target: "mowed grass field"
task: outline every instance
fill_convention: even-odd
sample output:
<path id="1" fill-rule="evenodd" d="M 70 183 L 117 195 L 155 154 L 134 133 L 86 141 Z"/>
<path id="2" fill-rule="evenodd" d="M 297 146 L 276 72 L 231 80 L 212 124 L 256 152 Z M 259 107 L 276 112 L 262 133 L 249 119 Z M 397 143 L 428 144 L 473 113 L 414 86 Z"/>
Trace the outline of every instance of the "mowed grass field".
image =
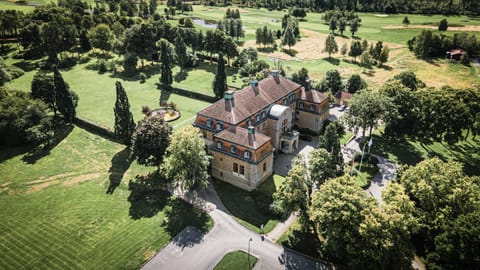
<path id="1" fill-rule="evenodd" d="M 160 191 L 149 191 L 138 184 L 129 184 L 129 180 L 137 174 L 150 172 L 153 168 L 148 168 L 126 161 L 128 155 L 124 146 L 114 143 L 76 127 L 64 130 L 66 137 L 50 151 L 32 156 L 23 148 L 0 148 L 0 269 L 137 269 L 166 244 L 181 230 L 188 224 L 204 228 L 211 226 L 212 222 L 205 213 L 201 213 L 182 201 L 169 198 L 168 192 Z M 106 193 L 112 182 L 121 181 L 111 194 Z M 177 217 L 167 219 L 174 212 Z M 167 208 L 174 209 L 166 213 Z"/>
<path id="2" fill-rule="evenodd" d="M 384 68 L 364 68 L 353 62 L 351 58 L 342 56 L 338 53 L 332 55 L 332 59 L 327 59 L 328 55 L 323 52 L 325 38 L 329 33 L 328 25 L 323 22 L 322 17 L 323 13 L 308 13 L 307 17 L 299 23 L 301 34 L 301 39 L 292 49 L 297 52 L 295 57 L 290 56 L 278 50 L 270 53 L 260 52 L 260 58 L 273 65 L 274 61 L 280 62 L 287 72 L 287 75 L 297 71 L 303 67 L 308 68 L 310 77 L 316 82 L 322 81 L 327 70 L 336 69 L 346 78 L 353 74 L 360 74 L 368 83 L 373 88 L 379 87 L 386 81 L 402 71 L 411 70 L 417 73 L 418 77 L 424 81 L 430 86 L 440 87 L 444 85 L 449 85 L 455 87 L 469 87 L 473 84 L 478 84 L 479 75 L 477 70 L 473 67 L 468 67 L 441 59 L 434 59 L 428 62 L 417 58 L 407 49 L 406 42 L 414 36 L 420 33 L 423 28 L 432 27 L 445 17 L 452 26 L 445 34 L 450 35 L 457 32 L 468 32 L 480 37 L 480 19 L 476 17 L 432 15 L 402 14 L 385 14 L 359 13 L 362 23 L 355 38 L 366 39 L 371 43 L 375 43 L 380 40 L 386 45 L 390 47 L 390 58 Z M 266 25 L 273 30 L 281 29 L 281 19 L 287 11 L 270 11 L 266 9 L 239 8 L 245 32 L 243 47 L 253 46 L 259 48 L 255 43 L 255 30 Z M 227 7 L 194 6 L 194 12 L 184 15 L 215 21 L 223 19 Z M 353 41 L 348 28 L 342 37 L 337 30 L 336 40 L 340 48 L 343 43 L 349 44 Z M 407 15 L 412 24 L 407 27 L 402 26 L 402 21 Z M 196 25 L 196 27 L 207 30 L 211 28 Z M 458 26 L 466 26 L 466 28 L 458 28 Z M 281 47 L 280 40 L 276 42 Z"/>

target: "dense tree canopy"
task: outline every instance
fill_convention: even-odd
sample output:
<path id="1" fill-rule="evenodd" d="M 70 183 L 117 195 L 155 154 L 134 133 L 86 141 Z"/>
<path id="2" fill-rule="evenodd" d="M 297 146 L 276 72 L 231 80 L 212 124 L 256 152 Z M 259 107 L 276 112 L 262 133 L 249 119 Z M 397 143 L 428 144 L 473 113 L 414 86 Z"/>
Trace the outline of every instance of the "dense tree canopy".
<path id="1" fill-rule="evenodd" d="M 210 159 L 205 150 L 204 143 L 198 128 L 189 126 L 182 129 L 172 135 L 170 144 L 166 151 L 166 156 L 161 167 L 162 173 L 169 179 L 173 180 L 174 185 L 180 187 L 184 190 L 188 190 L 197 187 L 205 188 L 208 184 L 208 168 Z"/>
<path id="2" fill-rule="evenodd" d="M 384 202 L 378 206 L 374 198 L 368 196 L 362 189 L 355 185 L 353 179 L 348 176 L 327 180 L 312 196 L 312 202 L 309 211 L 310 217 L 323 240 L 321 253 L 323 257 L 344 264 L 353 269 L 405 269 L 409 267 L 414 254 L 410 241 L 411 233 L 416 231 L 417 224 L 413 214 L 414 205 L 405 194 L 405 190 L 397 184 L 389 184 L 384 192 Z"/>
<path id="3" fill-rule="evenodd" d="M 405 170 L 401 175 L 400 182 L 415 203 L 415 214 L 420 224 L 420 230 L 416 239 L 420 239 L 421 250 L 424 250 L 428 268 L 435 269 L 477 269 L 480 265 L 480 255 L 477 250 L 480 245 L 480 232 L 478 224 L 480 220 L 480 202 L 478 198 L 480 191 L 480 178 L 465 176 L 459 163 L 451 162 L 446 163 L 434 157 L 434 159 L 423 161 L 416 165 Z"/>
<path id="4" fill-rule="evenodd" d="M 133 149 L 132 154 L 137 160 L 139 164 L 151 166 L 160 166 L 167 148 L 170 143 L 170 136 L 172 132 L 172 128 L 166 123 L 162 117 L 146 117 L 138 122 L 136 129 L 132 137 L 132 145 Z"/>

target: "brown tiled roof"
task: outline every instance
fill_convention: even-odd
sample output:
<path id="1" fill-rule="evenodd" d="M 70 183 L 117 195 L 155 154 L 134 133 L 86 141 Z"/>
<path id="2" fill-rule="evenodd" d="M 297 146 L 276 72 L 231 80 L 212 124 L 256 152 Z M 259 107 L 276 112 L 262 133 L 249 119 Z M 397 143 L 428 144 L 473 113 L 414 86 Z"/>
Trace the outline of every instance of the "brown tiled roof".
<path id="1" fill-rule="evenodd" d="M 198 114 L 226 122 L 235 125 L 273 103 L 302 86 L 292 81 L 279 76 L 277 79 L 270 75 L 269 77 L 259 81 L 257 91 L 254 91 L 250 85 L 240 90 L 234 92 L 234 98 L 231 102 L 224 99 L 218 101 L 199 112 Z"/>
<path id="2" fill-rule="evenodd" d="M 316 90 L 313 90 L 307 91 L 303 88 L 302 87 L 300 94 L 300 99 L 303 100 L 312 102 L 317 103 L 321 103 L 325 100 L 328 99 L 328 96 Z"/>
<path id="3" fill-rule="evenodd" d="M 238 145 L 243 146 L 254 149 L 256 149 L 260 147 L 266 143 L 270 141 L 270 137 L 260 133 L 256 132 L 250 136 L 247 129 L 240 127 L 233 126 L 229 128 L 222 131 L 214 136 L 219 139 L 228 141 Z"/>
<path id="4" fill-rule="evenodd" d="M 342 91 L 338 91 L 335 95 L 335 97 L 340 99 L 347 100 L 351 99 L 352 98 L 352 94 L 347 92 Z"/>

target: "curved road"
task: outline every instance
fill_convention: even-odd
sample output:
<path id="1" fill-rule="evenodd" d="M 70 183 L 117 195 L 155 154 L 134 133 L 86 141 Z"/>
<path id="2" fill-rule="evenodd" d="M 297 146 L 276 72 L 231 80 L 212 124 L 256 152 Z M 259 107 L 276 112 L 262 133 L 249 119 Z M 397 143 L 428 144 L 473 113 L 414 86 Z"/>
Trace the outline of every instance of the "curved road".
<path id="1" fill-rule="evenodd" d="M 258 258 L 257 262 L 254 269 L 333 269 L 331 265 L 315 260 L 285 249 L 281 246 L 274 243 L 267 239 L 262 240 L 260 235 L 240 225 L 228 212 L 221 202 L 211 184 L 208 189 L 199 193 L 195 192 L 184 194 L 174 193 L 196 206 L 208 211 L 215 223 L 214 227 L 206 234 L 192 227 L 188 227 L 179 234 L 164 248 L 142 267 L 142 270 L 165 269 L 174 269 L 178 270 L 185 269 L 213 269 L 226 253 L 238 250 L 243 250 L 247 252 L 250 247 L 250 253 Z"/>

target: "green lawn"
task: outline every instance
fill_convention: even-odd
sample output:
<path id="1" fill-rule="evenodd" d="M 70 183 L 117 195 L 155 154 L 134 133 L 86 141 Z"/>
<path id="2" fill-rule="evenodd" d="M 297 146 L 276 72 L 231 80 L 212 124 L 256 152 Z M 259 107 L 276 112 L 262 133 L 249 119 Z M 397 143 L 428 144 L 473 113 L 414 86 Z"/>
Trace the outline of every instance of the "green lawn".
<path id="1" fill-rule="evenodd" d="M 159 98 L 166 100 L 175 102 L 182 115 L 179 119 L 170 123 L 174 126 L 183 126 L 192 123 L 197 112 L 209 105 L 209 103 L 173 94 L 157 88 L 158 76 L 150 76 L 143 85 L 137 80 L 133 80 L 126 78 L 116 77 L 109 73 L 101 74 L 94 70 L 88 69 L 86 64 L 79 64 L 70 69 L 61 71 L 64 79 L 79 96 L 79 101 L 77 109 L 77 114 L 82 117 L 112 128 L 115 120 L 113 110 L 116 98 L 115 81 L 121 81 L 128 95 L 131 108 L 135 121 L 143 119 L 142 106 L 148 106 L 153 109 L 159 107 Z M 26 74 L 10 83 L 10 87 L 26 91 L 30 91 L 31 80 L 36 71 L 26 72 Z M 200 77 L 201 74 L 197 74 L 191 78 Z"/>
<path id="2" fill-rule="evenodd" d="M 214 270 L 238 270 L 253 269 L 257 261 L 257 258 L 242 251 L 234 251 L 236 252 L 231 252 L 226 254 L 222 259 L 214 268 Z"/>
<path id="3" fill-rule="evenodd" d="M 279 221 L 278 218 L 272 215 L 269 210 L 269 206 L 272 201 L 272 195 L 284 180 L 283 176 L 275 175 L 266 180 L 258 189 L 248 192 L 229 184 L 219 180 L 214 180 L 215 188 L 223 203 L 230 212 L 241 224 L 258 233 L 262 233 L 261 225 L 264 225 L 263 233 L 267 233 L 272 230 Z"/>
<path id="4" fill-rule="evenodd" d="M 344 136 L 340 139 L 340 142 L 342 145 L 347 143 L 354 134 L 352 132 L 346 131 Z"/>
<path id="5" fill-rule="evenodd" d="M 277 241 L 281 245 L 316 258 L 320 256 L 319 252 L 321 244 L 318 238 L 313 231 L 309 231 L 305 232 L 302 228 L 300 224 L 297 220 Z"/>
<path id="6" fill-rule="evenodd" d="M 461 141 L 455 144 L 450 145 L 445 142 L 419 141 L 408 138 L 399 138 L 395 140 L 388 140 L 378 134 L 373 134 L 373 143 L 371 151 L 374 154 L 386 157 L 400 164 L 414 165 L 422 160 L 433 157 L 438 157 L 445 161 L 457 161 L 463 164 L 465 173 L 469 175 L 480 175 L 480 137 L 474 139 L 471 135 L 465 141 Z"/>
<path id="7" fill-rule="evenodd" d="M 136 174 L 152 172 L 152 168 L 143 167 L 128 161 L 129 152 L 122 146 L 76 127 L 64 129 L 63 137 L 55 147 L 35 153 L 28 152 L 29 148 L 4 148 L 0 150 L 0 231 L 0 269 L 137 269 L 166 244 L 181 230 L 187 225 L 194 225 L 206 231 L 213 225 L 208 215 L 179 200 L 170 198 L 169 193 L 161 190 L 150 190 L 148 185 L 139 181 L 129 182 Z M 154 177 L 147 177 L 147 181 L 155 181 Z"/>

